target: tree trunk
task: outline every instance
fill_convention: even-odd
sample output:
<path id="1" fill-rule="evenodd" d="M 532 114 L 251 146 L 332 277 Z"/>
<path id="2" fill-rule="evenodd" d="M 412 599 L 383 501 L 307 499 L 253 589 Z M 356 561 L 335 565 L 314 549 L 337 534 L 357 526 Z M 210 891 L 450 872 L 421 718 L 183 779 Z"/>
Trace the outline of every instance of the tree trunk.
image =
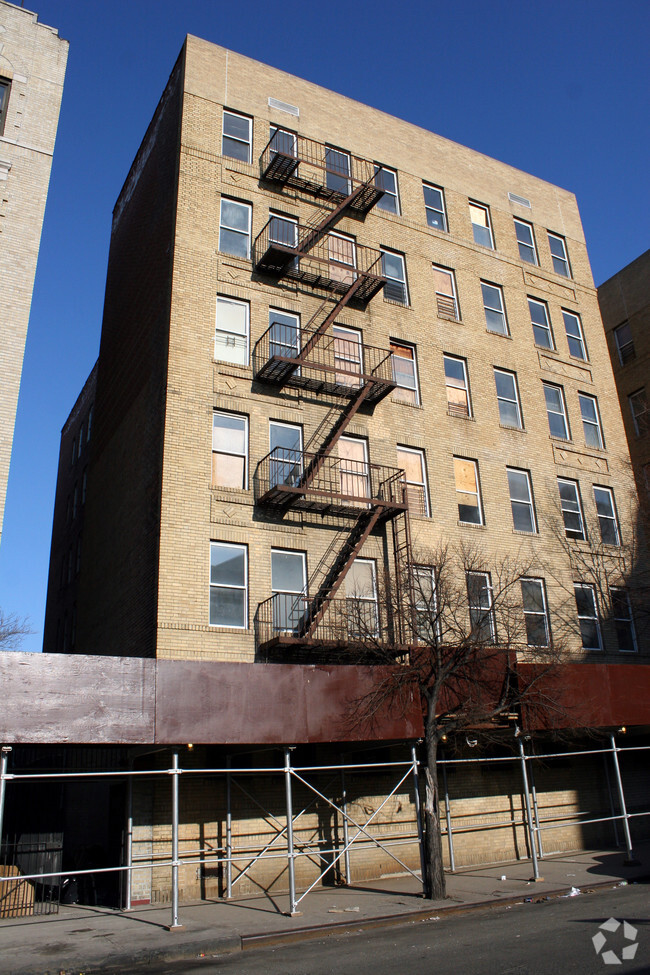
<path id="1" fill-rule="evenodd" d="M 427 734 L 425 741 L 427 764 L 425 778 L 426 788 L 424 808 L 425 858 L 427 874 L 424 884 L 425 896 L 430 899 L 437 900 L 446 898 L 446 883 L 443 865 L 443 853 L 441 831 L 439 797 L 437 771 L 437 739 Z"/>

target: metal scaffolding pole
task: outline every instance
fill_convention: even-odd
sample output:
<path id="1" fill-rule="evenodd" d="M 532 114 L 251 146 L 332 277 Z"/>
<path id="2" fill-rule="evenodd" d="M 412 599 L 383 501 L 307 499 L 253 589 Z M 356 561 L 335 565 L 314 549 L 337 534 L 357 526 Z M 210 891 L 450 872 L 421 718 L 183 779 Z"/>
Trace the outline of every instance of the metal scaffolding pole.
<path id="1" fill-rule="evenodd" d="M 126 832 L 125 857 L 127 870 L 124 877 L 125 888 L 124 897 L 124 904 L 123 911 L 131 911 L 132 884 L 133 846 L 133 778 L 129 777 L 127 783 L 126 810 Z"/>
<path id="2" fill-rule="evenodd" d="M 11 746 L 2 746 L 0 754 L 0 842 L 0 847 L 2 843 L 5 799 L 6 779 L 9 754 L 12 750 Z"/>
<path id="3" fill-rule="evenodd" d="M 611 816 L 615 843 L 617 847 L 621 846 L 616 815 L 616 813 L 609 769 L 609 764 L 607 759 L 607 755 L 604 751 L 602 756 L 609 799 Z"/>
<path id="4" fill-rule="evenodd" d="M 538 804 L 534 773 L 534 765 L 531 760 L 530 767 L 530 780 L 533 802 L 533 810 L 536 829 L 536 835 L 538 847 L 538 854 L 540 859 L 544 857 L 540 826 Z"/>
<path id="5" fill-rule="evenodd" d="M 290 903 L 289 915 L 293 916 L 299 913 L 296 909 L 295 861 L 294 854 L 293 829 L 291 766 L 290 748 L 284 748 L 285 765 L 284 769 L 286 801 L 287 833 L 287 850 L 289 881 Z"/>
<path id="6" fill-rule="evenodd" d="M 227 760 L 226 789 L 226 899 L 232 898 L 232 810 L 231 806 L 232 798 L 232 778 L 230 770 L 231 766 L 231 760 L 229 756 Z"/>
<path id="7" fill-rule="evenodd" d="M 345 775 L 345 771 L 343 767 L 341 769 L 341 807 L 343 822 L 343 832 L 345 852 L 344 857 L 346 884 L 350 885 L 352 881 L 349 845 L 349 836 L 347 806 L 347 793 Z M 341 756 L 341 762 L 343 765 L 343 760 Z"/>
<path id="8" fill-rule="evenodd" d="M 172 859 L 171 870 L 172 892 L 172 916 L 169 931 L 181 930 L 178 914 L 179 890 L 179 863 L 178 859 L 179 849 L 179 775 L 178 752 L 174 752 L 172 756 L 172 768 L 170 772 L 172 779 Z"/>
<path id="9" fill-rule="evenodd" d="M 629 815 L 627 812 L 623 786 L 618 757 L 618 748 L 615 741 L 615 736 L 611 733 L 610 738 L 612 756 L 615 772 L 617 784 L 619 800 L 622 816 L 624 833 L 627 852 L 627 863 L 637 863 L 634 856 L 629 825 Z"/>
<path id="10" fill-rule="evenodd" d="M 414 793 L 418 838 L 423 896 L 426 896 L 426 884 L 427 880 L 425 855 L 424 848 L 424 841 L 419 784 L 418 763 L 416 744 L 412 744 L 411 749 L 412 767 L 414 786 Z"/>
<path id="11" fill-rule="evenodd" d="M 442 764 L 443 784 L 445 800 L 446 821 L 449 853 L 450 865 L 450 871 L 455 872 L 455 858 L 450 807 L 447 778 L 446 765 Z"/>
<path id="12" fill-rule="evenodd" d="M 540 879 L 536 848 L 535 829 L 533 825 L 533 819 L 531 809 L 528 779 L 526 765 L 526 757 L 522 740 L 520 736 L 518 742 L 520 755 L 521 769 L 524 791 L 524 795 L 526 810 L 526 819 L 529 838 L 529 844 L 533 866 L 533 874 L 535 882 Z"/>

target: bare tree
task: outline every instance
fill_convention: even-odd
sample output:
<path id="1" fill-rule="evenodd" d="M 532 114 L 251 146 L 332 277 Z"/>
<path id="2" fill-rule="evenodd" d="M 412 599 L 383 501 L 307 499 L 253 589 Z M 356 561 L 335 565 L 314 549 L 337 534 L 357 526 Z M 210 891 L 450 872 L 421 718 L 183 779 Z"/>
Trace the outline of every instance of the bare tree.
<path id="1" fill-rule="evenodd" d="M 0 651 L 9 651 L 18 649 L 23 638 L 31 632 L 26 620 L 21 618 L 14 614 L 6 614 L 0 608 Z"/>

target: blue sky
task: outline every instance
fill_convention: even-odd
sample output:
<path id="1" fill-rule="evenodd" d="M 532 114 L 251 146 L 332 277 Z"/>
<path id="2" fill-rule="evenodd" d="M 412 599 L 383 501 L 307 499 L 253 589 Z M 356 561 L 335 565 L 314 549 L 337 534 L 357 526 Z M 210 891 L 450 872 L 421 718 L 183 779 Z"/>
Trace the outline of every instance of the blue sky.
<path id="1" fill-rule="evenodd" d="M 39 651 L 41 647 L 60 430 L 98 353 L 112 207 L 187 33 L 193 33 L 398 116 L 576 192 L 597 285 L 649 248 L 650 100 L 650 2 L 644 0 L 548 0 L 543 4 L 493 0 L 457 0 L 453 3 L 330 0 L 325 4 L 289 0 L 280 4 L 208 0 L 24 0 L 71 45 L 25 356 L 0 557 L 0 607 L 28 619 L 31 630 L 21 649 Z"/>

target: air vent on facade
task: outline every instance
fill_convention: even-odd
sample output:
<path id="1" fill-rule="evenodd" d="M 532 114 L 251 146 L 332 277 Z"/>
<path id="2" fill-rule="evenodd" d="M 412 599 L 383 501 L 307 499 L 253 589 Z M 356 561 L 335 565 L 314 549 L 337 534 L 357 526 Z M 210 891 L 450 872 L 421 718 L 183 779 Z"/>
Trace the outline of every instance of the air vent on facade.
<path id="1" fill-rule="evenodd" d="M 508 197 L 511 203 L 515 203 L 528 208 L 531 208 L 531 202 L 527 199 L 516 194 L 508 192 Z"/>
<path id="2" fill-rule="evenodd" d="M 299 117 L 300 113 L 298 107 L 292 105 L 271 97 L 268 97 L 268 106 L 279 111 L 281 111 L 294 116 Z"/>

